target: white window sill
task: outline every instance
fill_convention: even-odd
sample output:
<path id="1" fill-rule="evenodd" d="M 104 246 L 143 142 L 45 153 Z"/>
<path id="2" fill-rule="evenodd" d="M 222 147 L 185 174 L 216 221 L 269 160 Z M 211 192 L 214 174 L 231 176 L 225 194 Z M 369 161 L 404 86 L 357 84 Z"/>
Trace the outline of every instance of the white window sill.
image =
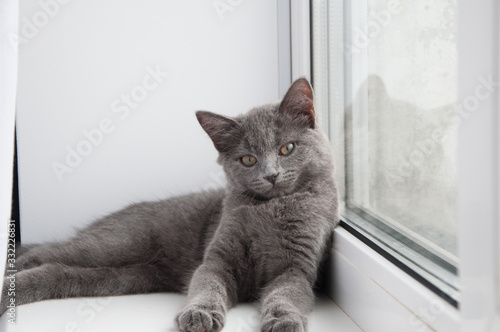
<path id="1" fill-rule="evenodd" d="M 336 331 L 340 332 L 415 331 L 446 331 L 455 332 L 459 330 L 459 315 L 458 311 L 342 228 L 337 228 L 335 232 L 335 245 L 332 257 L 332 285 L 331 296 L 335 302 L 326 297 L 317 299 L 314 311 L 310 315 L 309 332 Z M 173 321 L 175 315 L 185 302 L 185 296 L 177 294 L 149 294 L 141 295 L 112 297 L 104 299 L 98 298 L 54 300 L 24 305 L 17 308 L 16 325 L 10 324 L 7 315 L 0 317 L 0 331 L 10 332 L 53 331 L 75 332 L 120 330 L 124 332 L 141 330 L 150 331 L 176 331 Z M 256 304 L 241 304 L 229 311 L 224 331 L 248 332 L 259 331 L 259 315 Z"/>
<path id="2" fill-rule="evenodd" d="M 17 310 L 17 325 L 9 324 L 5 314 L 0 319 L 0 331 L 9 332 L 55 331 L 76 332 L 141 331 L 156 332 L 177 331 L 173 322 L 176 314 L 185 302 L 185 296 L 177 294 L 150 294 L 144 295 L 123 296 L 106 298 L 71 299 L 46 301 L 20 306 Z M 329 299 L 325 297 L 317 300 L 314 310 L 309 317 L 309 332 L 362 332 L 342 310 Z M 223 331 L 234 332 L 259 332 L 259 314 L 255 304 L 241 304 L 229 311 Z"/>
<path id="3" fill-rule="evenodd" d="M 390 331 L 405 332 L 416 331 L 421 332 L 428 331 L 455 332 L 460 330 L 460 316 L 458 310 L 388 261 L 344 229 L 339 226 L 335 231 L 334 248 L 332 252 L 331 272 L 332 278 L 331 298 L 366 332 Z"/>

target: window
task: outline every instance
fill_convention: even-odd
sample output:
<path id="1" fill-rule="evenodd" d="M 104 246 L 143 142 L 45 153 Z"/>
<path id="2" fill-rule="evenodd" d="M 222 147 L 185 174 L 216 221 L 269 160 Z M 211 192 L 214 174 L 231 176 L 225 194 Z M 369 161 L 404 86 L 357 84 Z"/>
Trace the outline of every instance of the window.
<path id="1" fill-rule="evenodd" d="M 457 110 L 457 49 L 456 34 L 457 6 L 455 0 L 419 1 L 402 1 L 370 0 L 366 1 L 313 1 L 313 59 L 313 78 L 323 122 L 334 147 L 337 158 L 337 175 L 343 203 L 342 216 L 345 226 L 382 250 L 411 274 L 453 305 L 458 306 L 458 277 L 457 236 L 458 232 L 457 123 L 452 116 Z"/>
<path id="2" fill-rule="evenodd" d="M 482 0 L 481 5 L 467 0 L 408 1 L 386 0 L 311 0 L 313 76 L 316 108 L 336 153 L 337 179 L 340 188 L 342 228 L 338 228 L 332 258 L 332 298 L 366 331 L 390 330 L 481 331 L 498 331 L 500 327 L 500 208 L 500 139 L 499 84 L 500 6 L 497 0 Z"/>

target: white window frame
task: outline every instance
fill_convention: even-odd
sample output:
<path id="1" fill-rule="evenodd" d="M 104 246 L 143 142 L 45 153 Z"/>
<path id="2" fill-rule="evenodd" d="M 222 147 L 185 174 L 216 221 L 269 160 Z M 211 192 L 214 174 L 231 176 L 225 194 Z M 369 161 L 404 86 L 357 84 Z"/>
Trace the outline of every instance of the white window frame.
<path id="1" fill-rule="evenodd" d="M 480 100 L 478 107 L 468 118 L 464 119 L 459 129 L 459 168 L 460 172 L 459 189 L 460 204 L 459 251 L 460 252 L 462 295 L 461 299 L 462 331 L 500 331 L 500 326 L 500 227 L 499 223 L 500 187 L 499 177 L 500 155 L 499 88 L 495 89 L 487 99 L 483 99 L 478 93 L 479 79 L 491 75 L 495 82 L 499 81 L 500 8 L 497 0 L 484 0 L 474 3 L 464 0 L 459 0 L 458 48 L 459 54 L 459 107 L 472 97 Z"/>
<path id="2" fill-rule="evenodd" d="M 460 200 L 459 223 L 460 297 L 458 310 L 454 307 L 391 263 L 343 228 L 337 228 L 335 232 L 335 243 L 331 260 L 331 287 L 330 296 L 364 331 L 436 331 L 491 332 L 500 330 L 500 228 L 499 224 L 500 164 L 500 135 L 499 94 L 498 86 L 488 99 L 481 101 L 473 115 L 463 121 L 459 128 L 459 194 Z M 349 87 L 344 86 L 344 61 L 342 49 L 338 47 L 343 39 L 343 0 L 313 0 L 313 16 L 324 18 L 313 22 L 312 46 L 313 50 L 313 78 L 316 100 L 316 109 L 320 112 L 323 128 L 328 135 L 343 129 L 343 116 L 346 96 L 350 94 Z M 470 96 L 474 96 L 479 77 L 491 74 L 496 83 L 499 77 L 500 7 L 495 0 L 482 0 L 478 3 L 465 0 L 458 0 L 459 105 Z M 342 169 L 344 163 L 343 142 L 333 142 L 334 149 L 341 152 L 336 156 L 337 166 L 337 181 L 343 196 L 344 175 Z M 333 55 L 334 63 L 329 63 L 328 69 L 314 65 L 328 60 L 328 54 Z"/>
<path id="3" fill-rule="evenodd" d="M 310 80 L 311 76 L 310 41 L 310 5 L 309 1 L 297 0 L 277 0 L 278 12 L 278 54 L 279 58 L 278 62 L 279 78 L 279 94 L 281 98 L 285 95 L 292 82 L 300 77 L 304 77 Z"/>
<path id="4" fill-rule="evenodd" d="M 336 74 L 330 73 L 331 78 L 339 72 L 344 72 L 343 81 L 338 83 L 344 85 L 344 99 L 330 100 L 330 107 L 335 107 L 342 110 L 349 106 L 352 116 L 351 122 L 356 125 L 351 128 L 349 144 L 355 152 L 351 157 L 352 161 L 348 182 L 352 183 L 349 189 L 349 207 L 346 211 L 346 221 L 353 223 L 358 230 L 369 239 L 414 271 L 424 279 L 428 280 L 436 289 L 447 294 L 450 301 L 457 301 L 458 293 L 458 278 L 455 271 L 458 264 L 458 258 L 430 241 L 409 229 L 399 222 L 370 209 L 369 169 L 368 104 L 368 88 L 365 83 L 368 76 L 368 48 L 355 42 L 356 28 L 367 27 L 368 39 L 372 39 L 369 32 L 373 30 L 373 24 L 378 25 L 377 21 L 368 19 L 368 1 L 343 0 L 345 1 L 329 1 L 328 14 L 338 16 L 343 12 L 345 17 L 340 20 L 336 16 L 334 22 L 342 21 L 344 23 L 328 29 L 329 43 L 338 49 L 330 48 L 329 71 L 335 71 Z M 394 238 L 378 227 L 390 229 L 406 238 L 416 246 L 424 248 L 439 261 L 445 262 L 450 265 L 445 268 L 438 263 L 423 256 L 417 249 L 408 247 L 404 255 L 396 249 L 409 244 Z M 331 121 L 329 126 L 337 126 L 330 130 L 330 139 L 334 142 L 345 136 L 343 122 L 335 123 Z M 368 222 L 363 216 L 354 211 L 366 213 L 374 220 Z M 339 175 L 343 173 L 346 165 L 342 163 L 339 168 Z M 388 8 L 399 2 L 387 3 Z M 343 202 L 343 207 L 347 208 L 347 203 Z M 342 197 L 347 197 L 347 193 L 343 193 Z M 343 45 L 342 52 L 340 48 L 338 45 Z M 348 153 L 342 148 L 343 154 Z M 385 28 L 379 25 L 379 30 Z M 345 179 L 345 173 L 340 178 Z M 329 24 L 334 24 L 331 19 Z M 379 224 L 374 225 L 373 221 Z"/>

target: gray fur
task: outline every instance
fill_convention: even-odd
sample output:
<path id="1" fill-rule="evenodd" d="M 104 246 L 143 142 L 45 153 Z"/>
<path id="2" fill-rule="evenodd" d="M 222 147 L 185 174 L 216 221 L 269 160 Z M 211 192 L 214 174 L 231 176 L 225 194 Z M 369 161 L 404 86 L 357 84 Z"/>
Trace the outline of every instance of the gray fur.
<path id="1" fill-rule="evenodd" d="M 227 189 L 188 195 L 160 201 L 135 204 L 99 220 L 79 232 L 69 241 L 35 246 L 18 258 L 19 271 L 16 277 L 16 305 L 49 299 L 85 296 L 106 296 L 153 292 L 187 292 L 188 302 L 175 319 L 180 331 L 218 331 L 222 329 L 227 311 L 238 302 L 257 299 L 261 302 L 262 332 L 307 331 L 307 315 L 314 302 L 313 287 L 322 261 L 331 242 L 332 233 L 338 219 L 337 193 L 333 175 L 333 161 L 328 141 L 318 128 L 314 112 L 312 91 L 306 79 L 299 79 L 294 83 L 281 103 L 254 108 L 246 114 L 232 119 L 206 112 L 197 112 L 198 119 L 219 152 L 218 162 L 223 166 L 228 180 Z M 245 155 L 257 157 L 257 163 L 250 167 L 243 165 L 240 158 Z M 296 145 L 290 154 L 280 155 L 280 148 L 289 141 Z M 5 287 L 1 307 L 5 312 L 7 295 Z"/>

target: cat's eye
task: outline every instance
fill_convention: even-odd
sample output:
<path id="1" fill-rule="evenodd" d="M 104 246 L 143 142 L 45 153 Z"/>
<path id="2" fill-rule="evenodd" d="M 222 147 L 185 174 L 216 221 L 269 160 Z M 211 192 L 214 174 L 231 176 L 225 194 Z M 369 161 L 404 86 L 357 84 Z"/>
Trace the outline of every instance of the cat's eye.
<path id="1" fill-rule="evenodd" d="M 257 160 L 256 157 L 250 155 L 246 155 L 246 156 L 241 157 L 241 160 L 242 164 L 248 167 L 250 167 L 256 164 Z"/>
<path id="2" fill-rule="evenodd" d="M 280 148 L 280 152 L 282 155 L 286 155 L 290 154 L 293 150 L 295 146 L 294 143 L 287 143 Z"/>

